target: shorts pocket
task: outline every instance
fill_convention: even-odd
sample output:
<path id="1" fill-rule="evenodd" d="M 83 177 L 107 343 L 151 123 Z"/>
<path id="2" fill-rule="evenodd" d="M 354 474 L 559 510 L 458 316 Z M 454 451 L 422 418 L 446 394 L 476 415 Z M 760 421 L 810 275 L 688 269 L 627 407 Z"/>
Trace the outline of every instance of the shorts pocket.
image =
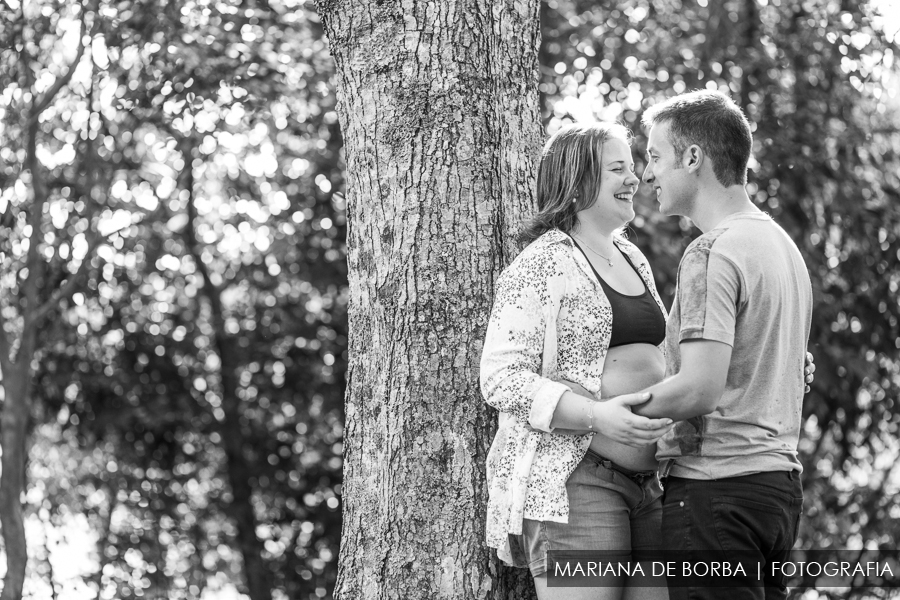
<path id="1" fill-rule="evenodd" d="M 728 505 L 740 507 L 755 511 L 764 512 L 772 514 L 783 515 L 784 511 L 783 507 L 744 498 L 734 497 L 713 497 L 712 502 L 713 506 L 722 505 Z"/>
<path id="2" fill-rule="evenodd" d="M 578 484 L 592 486 L 597 485 L 598 481 L 608 484 L 614 483 L 615 473 L 613 470 L 595 461 L 588 459 L 583 459 L 570 476 L 567 485 L 572 484 Z"/>
<path id="3" fill-rule="evenodd" d="M 736 497 L 713 497 L 711 501 L 713 523 L 721 549 L 727 552 L 749 552 L 754 553 L 761 550 L 765 553 L 769 549 L 775 548 L 786 537 L 787 514 L 783 507 L 765 502 Z"/>

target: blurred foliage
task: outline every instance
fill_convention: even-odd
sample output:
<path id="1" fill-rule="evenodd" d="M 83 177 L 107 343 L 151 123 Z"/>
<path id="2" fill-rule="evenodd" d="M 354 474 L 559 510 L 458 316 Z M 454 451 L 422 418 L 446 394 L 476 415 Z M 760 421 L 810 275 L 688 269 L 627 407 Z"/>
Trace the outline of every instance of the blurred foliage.
<path id="1" fill-rule="evenodd" d="M 29 528 L 41 523 L 92 541 L 91 556 L 78 573 L 58 566 L 67 554 L 57 543 L 55 578 L 47 579 L 55 547 L 32 544 L 28 594 L 47 598 L 49 580 L 61 590 L 80 578 L 106 598 L 198 598 L 207 590 L 246 589 L 247 571 L 255 551 L 274 598 L 324 598 L 333 584 L 340 527 L 341 438 L 346 336 L 346 283 L 341 144 L 334 107 L 332 68 L 316 13 L 301 2 L 100 2 L 78 4 L 54 2 L 5 3 L 3 20 L 0 199 L 4 297 L 13 297 L 28 197 L 20 140 L 23 70 L 31 68 L 38 82 L 52 83 L 61 66 L 72 60 L 81 21 L 91 38 L 73 79 L 42 116 L 39 152 L 52 198 L 47 211 L 44 253 L 63 267 L 81 232 L 69 217 L 86 206 L 85 173 L 103 183 L 91 199 L 102 207 L 100 230 L 126 227 L 97 250 L 86 292 L 70 298 L 63 316 L 46 328 L 38 368 L 34 414 L 37 429 L 30 468 Z"/>
<path id="2" fill-rule="evenodd" d="M 343 179 L 330 56 L 312 5 L 303 1 L 145 0 L 66 2 L 3 0 L 0 62 L 0 250 L 3 311 L 15 294 L 27 238 L 28 180 L 21 140 L 24 68 L 32 68 L 38 88 L 47 89 L 74 55 L 80 23 L 90 39 L 74 77 L 41 117 L 40 157 L 51 199 L 45 216 L 44 255 L 59 278 L 83 249 L 86 226 L 113 233 L 92 260 L 86 291 L 67 300 L 63 316 L 45 328 L 38 364 L 29 491 L 30 597 L 195 598 L 211 592 L 248 591 L 245 553 L 259 552 L 274 598 L 317 598 L 331 595 L 340 530 L 342 400 L 346 361 L 346 283 Z M 756 126 L 749 191 L 795 238 L 809 265 L 817 301 L 811 344 L 819 371 L 807 404 L 802 446 L 807 500 L 800 545 L 811 548 L 888 544 L 898 537 L 898 438 L 900 234 L 900 111 L 897 31 L 876 5 L 846 1 L 726 0 L 721 2 L 548 0 L 543 6 L 542 103 L 548 132 L 569 120 L 614 119 L 632 127 L 639 170 L 647 137 L 639 126 L 640 110 L 661 98 L 698 87 L 720 88 L 738 100 Z M 668 303 L 679 257 L 697 231 L 686 221 L 659 217 L 653 199 L 643 191 L 630 236 L 648 254 Z M 255 539 L 240 535 L 249 514 Z"/>

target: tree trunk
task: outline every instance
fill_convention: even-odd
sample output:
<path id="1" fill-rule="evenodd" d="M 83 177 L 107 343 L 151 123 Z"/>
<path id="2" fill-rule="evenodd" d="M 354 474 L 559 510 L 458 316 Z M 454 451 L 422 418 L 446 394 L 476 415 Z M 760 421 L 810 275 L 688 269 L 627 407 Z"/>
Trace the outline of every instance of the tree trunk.
<path id="1" fill-rule="evenodd" d="M 485 406 L 478 387 L 478 363 L 496 277 L 515 252 L 513 235 L 522 216 L 532 211 L 533 170 L 541 134 L 538 109 L 539 2 L 503 0 L 321 0 L 318 6 L 338 69 L 338 103 L 347 161 L 350 358 L 345 432 L 344 519 L 336 597 L 342 599 L 522 597 L 527 572 L 506 573 L 483 543 L 486 499 L 484 464 L 495 429 L 495 413 Z"/>
<path id="2" fill-rule="evenodd" d="M 54 83 L 39 96 L 35 90 L 34 73 L 30 65 L 35 58 L 28 55 L 27 44 L 17 43 L 26 89 L 30 90 L 31 102 L 24 115 L 25 167 L 29 174 L 33 197 L 29 209 L 28 222 L 31 230 L 26 260 L 27 276 L 19 284 L 24 305 L 18 304 L 22 322 L 18 348 L 13 354 L 13 336 L 6 329 L 6 319 L 0 313 L 0 364 L 4 397 L 0 418 L 0 444 L 2 451 L 0 482 L 0 527 L 7 555 L 7 567 L 0 600 L 21 600 L 27 565 L 27 554 L 21 495 L 25 490 L 27 451 L 26 445 L 31 402 L 30 396 L 33 376 L 32 362 L 38 349 L 38 332 L 51 312 L 58 309 L 60 300 L 75 292 L 77 282 L 88 266 L 94 246 L 90 244 L 78 272 L 69 276 L 63 288 L 50 289 L 46 276 L 47 268 L 40 247 L 44 240 L 43 214 L 50 195 L 42 166 L 37 156 L 38 137 L 42 132 L 38 121 L 41 115 L 52 103 L 57 94 L 69 83 L 84 52 L 84 22 L 82 18 L 75 58 L 65 73 L 56 77 Z M 17 305 L 14 298 L 9 305 Z M 25 19 L 23 6 L 21 20 Z"/>
<path id="3" fill-rule="evenodd" d="M 248 594 L 251 600 L 271 600 L 270 579 L 263 557 L 263 544 L 256 534 L 257 521 L 252 501 L 253 487 L 250 479 L 258 475 L 246 453 L 247 440 L 241 425 L 241 401 L 238 395 L 238 362 L 234 340 L 225 338 L 225 323 L 219 294 L 210 290 L 207 295 L 213 308 L 213 322 L 216 335 L 215 346 L 221 362 L 222 408 L 225 415 L 220 430 L 226 457 L 228 481 L 232 491 L 232 500 L 225 508 L 226 514 L 234 521 L 237 531 L 237 542 L 242 555 Z M 204 289 L 211 284 L 207 280 L 204 284 Z"/>
<path id="4" fill-rule="evenodd" d="M 5 319 L 0 318 L 0 364 L 2 368 L 4 396 L 0 428 L 0 445 L 3 449 L 0 479 L 0 525 L 7 555 L 7 568 L 0 600 L 21 600 L 27 565 L 27 553 L 21 496 L 25 489 L 27 452 L 26 445 L 30 407 L 31 380 L 33 375 L 32 364 L 37 347 L 37 329 L 41 323 L 41 293 L 46 285 L 45 276 L 46 267 L 39 252 L 42 235 L 43 210 L 49 196 L 37 156 L 38 118 L 41 110 L 33 105 L 29 113 L 31 118 L 26 127 L 26 166 L 30 173 L 33 198 L 28 219 L 31 230 L 26 262 L 28 275 L 20 285 L 26 302 L 22 313 L 22 330 L 15 356 L 9 354 L 13 345 L 5 328 Z"/>
<path id="5" fill-rule="evenodd" d="M 2 530 L 6 554 L 7 569 L 0 600 L 21 600 L 27 561 L 27 554 L 22 505 L 20 495 L 24 489 L 26 456 L 26 435 L 29 416 L 28 403 L 29 385 L 31 378 L 29 366 L 32 357 L 28 356 L 14 365 L 4 363 L 3 380 L 4 399 L 0 429 L 0 444 L 2 448 L 2 473 L 0 477 L 0 526 Z"/>
<path id="6" fill-rule="evenodd" d="M 271 600 L 270 576 L 263 557 L 263 544 L 255 532 L 258 524 L 252 501 L 253 488 L 251 479 L 258 474 L 252 461 L 246 454 L 247 439 L 241 425 L 242 411 L 241 400 L 238 395 L 239 383 L 238 369 L 240 362 L 236 345 L 226 332 L 226 320 L 221 298 L 222 288 L 213 284 L 207 266 L 203 261 L 195 232 L 196 211 L 193 174 L 194 146 L 188 141 L 183 141 L 181 145 L 185 166 L 182 185 L 188 192 L 188 222 L 185 230 L 187 243 L 197 268 L 204 280 L 201 292 L 209 303 L 212 327 L 215 333 L 214 345 L 220 361 L 220 372 L 223 418 L 219 428 L 226 459 L 226 474 L 232 493 L 232 501 L 226 504 L 224 511 L 235 524 L 237 531 L 237 544 L 242 556 L 247 592 L 251 600 Z"/>

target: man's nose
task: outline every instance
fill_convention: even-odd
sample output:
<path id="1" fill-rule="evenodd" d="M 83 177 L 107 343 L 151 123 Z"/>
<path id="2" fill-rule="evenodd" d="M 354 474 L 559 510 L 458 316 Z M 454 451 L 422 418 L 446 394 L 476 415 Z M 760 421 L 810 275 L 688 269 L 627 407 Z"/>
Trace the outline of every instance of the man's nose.
<path id="1" fill-rule="evenodd" d="M 642 175 L 641 179 L 644 183 L 648 184 L 652 183 L 654 178 L 651 167 L 648 165 L 645 169 Z"/>

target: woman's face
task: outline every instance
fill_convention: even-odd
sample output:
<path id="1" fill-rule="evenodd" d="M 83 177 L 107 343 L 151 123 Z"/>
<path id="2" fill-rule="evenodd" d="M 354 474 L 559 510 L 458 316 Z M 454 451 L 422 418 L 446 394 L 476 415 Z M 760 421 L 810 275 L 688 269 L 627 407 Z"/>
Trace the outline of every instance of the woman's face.
<path id="1" fill-rule="evenodd" d="M 640 181 L 634 172 L 634 165 L 630 148 L 626 142 L 620 139 L 610 139 L 603 144 L 602 151 L 600 189 L 595 203 L 587 210 L 593 212 L 595 217 L 609 224 L 614 229 L 620 227 L 634 218 L 633 197 Z"/>

